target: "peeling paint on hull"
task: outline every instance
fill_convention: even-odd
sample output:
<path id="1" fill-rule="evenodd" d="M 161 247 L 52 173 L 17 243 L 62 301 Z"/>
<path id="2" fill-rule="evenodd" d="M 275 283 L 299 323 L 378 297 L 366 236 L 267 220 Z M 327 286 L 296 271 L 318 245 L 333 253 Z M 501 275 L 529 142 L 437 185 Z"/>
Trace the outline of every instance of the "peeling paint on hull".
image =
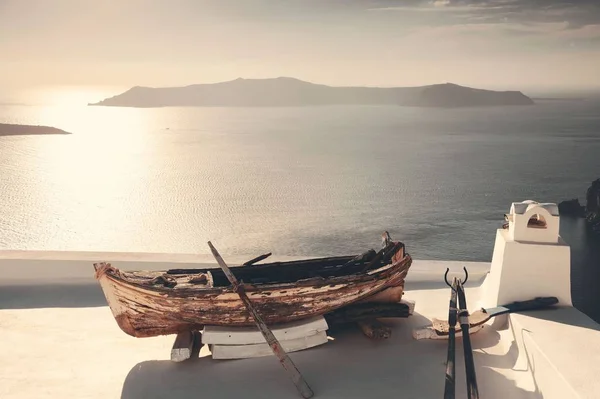
<path id="1" fill-rule="evenodd" d="M 112 312 L 120 328 L 126 333 L 135 337 L 148 337 L 178 333 L 191 330 L 201 329 L 203 325 L 244 326 L 254 325 L 254 321 L 239 297 L 230 287 L 208 287 L 175 289 L 164 287 L 149 287 L 127 281 L 118 270 L 108 264 L 108 268 L 97 276 Z M 311 278 L 292 283 L 244 285 L 249 298 L 267 324 L 278 324 L 324 314 L 392 287 L 403 287 L 405 278 L 412 261 L 411 256 L 401 251 L 393 256 L 390 264 L 366 272 L 328 278 Z"/>

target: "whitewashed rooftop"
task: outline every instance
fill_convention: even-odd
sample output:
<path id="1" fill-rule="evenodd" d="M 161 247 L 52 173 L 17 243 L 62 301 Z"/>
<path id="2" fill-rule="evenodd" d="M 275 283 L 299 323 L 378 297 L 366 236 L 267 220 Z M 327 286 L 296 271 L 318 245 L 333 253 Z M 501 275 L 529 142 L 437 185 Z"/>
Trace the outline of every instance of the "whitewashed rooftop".
<path id="1" fill-rule="evenodd" d="M 452 270 L 450 277 L 461 274 L 465 265 L 470 275 L 467 291 L 469 310 L 542 296 L 556 296 L 560 301 L 558 309 L 535 311 L 498 318 L 472 337 L 480 397 L 485 399 L 524 398 L 597 399 L 600 395 L 600 326 L 570 305 L 569 247 L 558 235 L 557 215 L 528 202 L 526 209 L 511 215 L 509 229 L 498 229 L 492 263 L 450 262 L 415 260 L 408 274 L 404 298 L 416 301 L 414 314 L 408 318 L 391 320 L 394 335 L 385 341 L 370 341 L 356 328 L 328 331 L 331 340 L 324 345 L 290 355 L 315 393 L 315 398 L 443 398 L 447 340 L 413 340 L 413 329 L 427 325 L 432 318 L 447 319 L 450 290 L 442 280 L 446 266 Z M 93 276 L 92 262 L 109 261 L 121 269 L 158 269 L 184 265 L 197 266 L 205 261 L 191 255 L 19 252 L 0 252 L 0 398 L 91 398 L 296 398 L 300 396 L 274 357 L 233 360 L 213 360 L 204 348 L 198 357 L 178 364 L 169 360 L 174 336 L 133 339 L 119 329 Z M 462 341 L 457 339 L 457 398 L 466 397 Z M 531 215 L 543 216 L 549 228 L 543 231 L 535 230 L 528 223 Z M 224 256 L 232 265 L 247 259 Z"/>
<path id="2" fill-rule="evenodd" d="M 1 292 L 9 291 L 11 297 L 0 296 L 0 352 L 5 360 L 0 365 L 0 398 L 195 398 L 200 397 L 221 398 L 298 398 L 298 394 L 274 357 L 238 360 L 213 360 L 204 347 L 200 358 L 175 364 L 168 359 L 174 336 L 138 339 L 126 335 L 119 329 L 96 284 L 91 278 L 92 264 L 73 284 L 63 275 L 55 274 L 62 284 L 54 286 L 36 284 L 37 267 L 20 269 L 19 282 L 1 287 Z M 334 339 L 322 346 L 290 354 L 314 391 L 317 398 L 391 397 L 440 398 L 443 391 L 447 341 L 417 341 L 412 338 L 412 328 L 426 325 L 431 317 L 446 318 L 450 291 L 441 280 L 446 266 L 458 273 L 464 264 L 471 273 L 467 291 L 469 306 L 475 310 L 481 303 L 481 282 L 490 264 L 416 260 L 410 270 L 405 298 L 416 301 L 415 313 L 407 319 L 393 320 L 393 338 L 379 342 L 369 340 L 355 327 L 328 333 Z M 498 331 L 489 327 L 472 336 L 481 398 L 545 398 L 537 388 L 527 364 L 518 365 L 519 354 L 512 330 Z M 461 344 L 457 340 L 457 397 L 465 397 L 464 370 Z M 3 261 L 0 266 L 3 276 L 11 262 Z M 553 326 L 557 323 L 541 319 L 541 323 Z M 53 307 L 37 306 L 44 303 Z"/>

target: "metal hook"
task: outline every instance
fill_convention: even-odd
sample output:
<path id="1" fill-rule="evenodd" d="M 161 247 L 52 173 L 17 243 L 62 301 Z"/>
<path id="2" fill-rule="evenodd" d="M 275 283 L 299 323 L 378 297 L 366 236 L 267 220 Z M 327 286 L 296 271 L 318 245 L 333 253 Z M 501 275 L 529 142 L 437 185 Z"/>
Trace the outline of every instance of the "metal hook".
<path id="1" fill-rule="evenodd" d="M 468 280 L 469 275 L 467 270 L 466 267 L 463 267 L 463 269 L 465 273 L 465 278 L 461 283 L 463 286 Z M 444 276 L 445 283 L 450 287 L 452 287 L 451 283 L 449 283 L 447 277 L 449 272 L 449 268 L 447 268 L 445 273 Z"/>
<path id="2" fill-rule="evenodd" d="M 451 287 L 452 285 L 448 282 L 447 277 L 447 276 L 449 272 L 449 268 L 447 268 L 445 273 L 444 276 L 445 284 L 446 282 L 447 286 Z"/>

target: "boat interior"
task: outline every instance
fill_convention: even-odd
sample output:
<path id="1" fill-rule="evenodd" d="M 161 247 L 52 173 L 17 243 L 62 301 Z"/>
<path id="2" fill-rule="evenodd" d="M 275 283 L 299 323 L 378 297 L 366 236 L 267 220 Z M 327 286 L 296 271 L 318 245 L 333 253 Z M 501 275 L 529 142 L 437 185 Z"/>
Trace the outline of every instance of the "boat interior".
<path id="1" fill-rule="evenodd" d="M 240 266 L 232 268 L 237 279 L 242 282 L 255 285 L 256 284 L 292 283 L 301 280 L 313 278 L 320 278 L 324 279 L 361 274 L 384 266 L 390 263 L 393 255 L 401 250 L 401 256 L 404 256 L 404 245 L 400 243 L 392 243 L 383 249 L 377 252 L 371 249 L 357 256 L 344 256 L 255 264 L 246 263 Z M 205 269 L 171 269 L 164 271 L 146 271 L 120 272 L 121 277 L 128 281 L 139 284 L 172 288 L 190 288 L 194 286 L 211 287 L 226 287 L 231 285 L 229 281 L 221 269 L 213 268 Z"/>

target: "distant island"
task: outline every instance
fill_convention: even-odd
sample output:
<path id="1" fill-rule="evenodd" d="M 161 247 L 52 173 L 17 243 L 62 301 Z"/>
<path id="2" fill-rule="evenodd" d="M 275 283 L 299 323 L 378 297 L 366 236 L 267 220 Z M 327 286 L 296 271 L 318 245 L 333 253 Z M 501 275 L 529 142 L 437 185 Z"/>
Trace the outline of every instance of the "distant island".
<path id="1" fill-rule="evenodd" d="M 89 105 L 100 106 L 135 107 L 201 106 L 250 107 L 300 106 L 323 105 L 390 105 L 424 107 L 463 107 L 517 105 L 532 105 L 534 101 L 519 91 L 494 91 L 471 88 L 449 83 L 415 87 L 395 87 L 389 88 L 367 87 L 335 87 L 310 83 L 293 78 L 282 77 L 270 79 L 240 79 L 212 84 L 198 84 L 182 87 L 153 88 L 136 86 L 123 93 Z"/>
<path id="2" fill-rule="evenodd" d="M 69 133 L 60 129 L 46 126 L 30 125 L 10 124 L 6 124 L 0 123 L 0 136 L 6 136 L 29 135 L 53 135 L 60 134 L 64 135 Z"/>

